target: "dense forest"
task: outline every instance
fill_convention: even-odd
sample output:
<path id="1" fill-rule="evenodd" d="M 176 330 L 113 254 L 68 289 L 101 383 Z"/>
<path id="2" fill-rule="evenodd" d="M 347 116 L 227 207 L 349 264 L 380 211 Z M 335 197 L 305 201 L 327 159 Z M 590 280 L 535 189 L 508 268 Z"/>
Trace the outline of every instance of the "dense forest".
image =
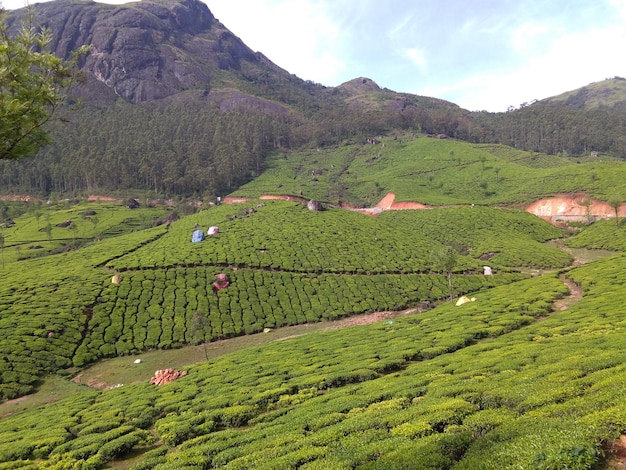
<path id="1" fill-rule="evenodd" d="M 505 113 L 465 113 L 453 106 L 428 108 L 406 101 L 401 110 L 359 109 L 338 105 L 335 100 L 322 101 L 308 116 L 301 112 L 266 113 L 237 109 L 225 112 L 209 103 L 161 106 L 120 102 L 113 106 L 101 107 L 85 106 L 73 109 L 65 119 L 53 122 L 53 143 L 42 150 L 37 157 L 19 162 L 0 163 L 0 186 L 4 192 L 22 192 L 41 195 L 82 193 L 94 191 L 139 190 L 162 196 L 211 197 L 230 192 L 262 172 L 266 156 L 275 151 L 287 152 L 305 146 L 312 148 L 365 141 L 367 137 L 398 132 L 411 132 L 419 134 L 440 134 L 474 143 L 500 143 L 520 149 L 573 157 L 600 151 L 622 159 L 626 154 L 626 116 L 610 109 L 582 110 L 562 104 L 535 104 Z"/>
<path id="2" fill-rule="evenodd" d="M 552 154 L 583 155 L 593 151 L 611 154 L 619 158 L 626 157 L 626 139 L 623 134 L 626 127 L 626 115 L 612 109 L 597 109 L 591 110 L 581 109 L 564 104 L 536 103 L 511 112 L 495 114 L 483 113 L 476 114 L 476 121 L 483 133 L 477 136 L 479 142 L 495 142 L 526 150 Z"/>
<path id="3" fill-rule="evenodd" d="M 367 111 L 331 106 L 322 107 L 310 118 L 303 118 L 301 113 L 263 113 L 238 110 L 223 112 L 216 105 L 204 104 L 173 105 L 164 107 L 119 102 L 116 106 L 99 108 L 87 106 L 72 111 L 68 120 L 56 121 L 52 130 L 54 142 L 42 150 L 37 157 L 20 162 L 6 162 L 0 165 L 0 186 L 6 191 L 42 194 L 139 189 L 161 195 L 210 196 L 229 192 L 261 173 L 266 155 L 273 151 L 294 149 L 303 146 L 320 147 L 380 134 L 396 129 L 404 130 L 418 127 L 425 132 L 443 132 L 447 129 L 445 115 L 439 119 L 440 123 L 432 123 L 433 116 L 427 114 L 423 116 L 381 111 Z"/>

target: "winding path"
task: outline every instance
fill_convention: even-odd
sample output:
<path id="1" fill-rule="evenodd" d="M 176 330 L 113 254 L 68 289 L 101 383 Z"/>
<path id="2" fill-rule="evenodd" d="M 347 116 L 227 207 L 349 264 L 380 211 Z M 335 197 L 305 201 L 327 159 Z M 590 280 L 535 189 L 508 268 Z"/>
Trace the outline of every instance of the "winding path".
<path id="1" fill-rule="evenodd" d="M 567 309 L 571 305 L 575 303 L 581 299 L 583 295 L 583 292 L 581 287 L 569 278 L 565 276 L 561 276 L 560 278 L 565 284 L 568 288 L 571 293 L 567 296 L 554 302 L 553 307 L 553 311 L 562 311 Z"/>

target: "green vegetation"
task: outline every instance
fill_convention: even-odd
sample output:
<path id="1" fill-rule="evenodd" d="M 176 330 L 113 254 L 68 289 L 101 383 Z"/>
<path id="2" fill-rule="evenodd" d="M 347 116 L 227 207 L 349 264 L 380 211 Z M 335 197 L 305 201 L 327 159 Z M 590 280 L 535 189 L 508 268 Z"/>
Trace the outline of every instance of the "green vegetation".
<path id="1" fill-rule="evenodd" d="M 626 416 L 623 409 L 625 372 L 620 353 L 624 347 L 619 299 L 606 293 L 614 288 L 606 280 L 624 271 L 626 258 L 621 256 L 567 273 L 586 290 L 584 299 L 562 312 L 550 312 L 552 302 L 567 293 L 559 278 L 548 275 L 493 289 L 478 295 L 476 302 L 458 307 L 445 303 L 431 311 L 389 322 L 309 335 L 222 356 L 188 369 L 188 376 L 161 388 L 144 384 L 125 386 L 101 393 L 84 389 L 68 400 L 3 419 L 7 431 L 0 434 L 0 454 L 16 468 L 54 468 L 59 464 L 101 466 L 125 454 L 131 448 L 146 449 L 131 468 L 183 468 L 192 466 L 238 468 L 413 468 L 417 461 L 421 468 L 537 468 L 589 468 L 602 457 L 602 442 L 626 431 Z M 549 315 L 540 323 L 533 319 Z"/>
<path id="2" fill-rule="evenodd" d="M 336 208 L 314 213 L 298 202 L 256 200 L 240 204 L 213 206 L 166 225 L 151 226 L 169 212 L 160 208 L 129 209 L 119 204 L 5 205 L 5 266 L 0 272 L 1 395 L 5 400 L 38 391 L 32 405 L 6 404 L 0 435 L 0 468 L 101 468 L 118 465 L 133 469 L 228 468 L 453 468 L 591 468 L 604 458 L 604 443 L 626 431 L 624 410 L 623 321 L 616 289 L 626 264 L 622 254 L 568 271 L 567 276 L 582 287 L 585 296 L 562 312 L 553 306 L 570 293 L 557 271 L 530 278 L 522 270 L 559 270 L 571 263 L 571 257 L 547 242 L 562 237 L 562 231 L 521 210 L 473 206 L 385 212 L 376 217 Z M 67 380 L 100 359 L 133 356 L 192 345 L 200 349 L 207 340 L 212 351 L 199 349 L 183 378 L 162 387 L 134 381 L 101 392 Z M 374 324 L 317 332 L 217 355 L 215 340 L 258 333 L 266 329 L 422 305 L 423 311 Z M 614 221 L 587 226 L 567 243 L 591 246 L 604 230 L 621 231 Z M 221 230 L 199 243 L 191 243 L 192 230 L 217 225 Z M 217 273 L 228 273 L 231 285 L 215 293 L 211 285 Z M 454 255 L 454 264 L 442 266 L 432 254 L 441 249 Z M 454 296 L 469 295 L 474 301 L 458 306 L 449 301 L 451 280 Z M 26 245 L 48 243 L 36 256 L 24 256 Z M 146 364 L 159 369 L 170 366 L 152 355 Z M 73 232 L 55 225 L 69 219 L 79 228 Z M 55 381 L 64 381 L 56 397 L 50 390 Z M 495 269 L 492 277 L 481 274 L 485 263 Z M 49 235 L 40 229 L 48 219 L 54 226 Z M 64 244 L 73 248 L 60 254 L 51 248 Z"/>
<path id="3" fill-rule="evenodd" d="M 212 89 L 188 90 L 157 103 L 89 103 L 72 111 L 72 126 L 37 127 L 49 119 L 51 109 L 36 107 L 34 139 L 19 147 L 14 136 L 5 137 L 0 160 L 22 156 L 41 146 L 49 131 L 55 140 L 33 160 L 0 163 L 0 184 L 5 192 L 76 195 L 109 189 L 140 191 L 146 202 L 139 208 L 68 200 L 61 203 L 1 203 L 0 208 L 0 401 L 0 469 L 330 469 L 599 469 L 605 463 L 610 443 L 626 433 L 626 336 L 620 286 L 624 285 L 626 237 L 619 211 L 626 193 L 624 119 L 609 103 L 588 104 L 584 92 L 502 114 L 468 113 L 445 101 L 393 93 L 361 78 L 331 90 L 246 59 L 230 70 L 226 42 L 239 43 L 218 24 L 201 40 L 223 54 L 204 68 Z M 593 197 L 606 201 L 615 213 L 615 221 L 587 221 L 573 237 L 518 207 L 547 194 L 583 192 L 588 211 Z M 422 211 L 385 211 L 374 217 L 341 206 L 371 207 L 392 191 L 399 202 L 416 201 L 434 206 Z M 81 382 L 89 367 L 106 360 L 124 370 L 101 379 L 114 387 L 101 390 L 81 385 L 98 379 L 97 371 Z M 324 201 L 325 211 L 309 211 L 302 203 L 260 200 L 262 193 L 281 193 Z M 166 368 L 173 363 L 186 373 L 171 384 L 151 385 L 145 371 Z M 21 92 L 52 91 L 24 79 L 35 69 L 27 59 L 11 83 Z M 324 331 L 318 325 L 359 314 L 384 321 Z M 193 197 L 193 203 L 175 205 L 182 218 L 165 207 L 150 207 L 149 200 L 173 194 Z M 18 100 L 0 100 L 0 111 L 9 125 L 24 111 Z M 24 31 L 21 52 L 32 58 L 30 43 L 51 44 L 46 31 L 37 37 Z M 0 46 L 12 63 L 21 56 L 2 25 Z M 196 205 L 228 194 L 250 201 L 231 205 Z M 193 230 L 220 227 L 201 243 L 190 243 Z M 43 67 L 58 64 L 62 80 L 69 77 L 63 64 L 42 53 Z M 276 332 L 281 327 L 313 325 L 308 334 Z M 212 286 L 217 274 L 227 274 L 231 285 L 221 290 Z M 249 338 L 248 347 L 221 346 L 225 340 Z M 582 250 L 597 250 L 582 267 L 576 254 Z M 193 62 L 181 37 L 176 52 Z M 55 90 L 43 100 L 54 108 L 59 98 Z"/>
<path id="4" fill-rule="evenodd" d="M 512 268 L 542 268 L 566 266 L 570 257 L 540 242 L 559 236 L 560 231 L 524 212 L 481 208 L 455 208 L 436 211 L 391 214 L 376 218 L 337 209 L 314 213 L 297 203 L 272 201 L 268 204 L 219 206 L 185 217 L 171 225 L 139 230 L 166 213 L 161 209 L 128 209 L 108 204 L 76 205 L 43 210 L 38 206 L 16 218 L 3 230 L 5 263 L 1 276 L 0 331 L 4 361 L 1 389 L 2 398 L 13 398 L 31 391 L 43 373 L 85 366 L 100 358 L 132 354 L 152 348 L 165 349 L 263 331 L 268 328 L 334 319 L 361 313 L 401 309 L 423 302 L 436 302 L 449 296 L 447 273 L 439 275 L 429 256 L 434 246 L 444 246 L 455 240 L 461 253 L 452 273 L 456 295 L 473 292 L 524 278 Z M 483 276 L 481 256 L 491 245 L 479 235 L 501 213 L 500 240 L 492 239 L 494 276 Z M 220 233 L 198 244 L 189 242 L 194 227 L 220 225 Z M 214 292 L 212 284 L 218 272 L 227 272 L 233 285 L 226 291 Z M 435 225 L 447 221 L 449 228 L 444 239 L 436 233 Z M 49 233 L 40 232 L 43 221 L 55 227 Z M 121 274 L 121 284 L 110 283 L 112 274 Z M 98 225 L 84 219 L 98 216 Z M 533 257 L 521 256 L 522 252 L 534 252 Z M 204 318 L 198 328 L 197 316 Z"/>
<path id="5" fill-rule="evenodd" d="M 325 148 L 272 154 L 265 162 L 265 171 L 258 177 L 236 190 L 232 195 L 242 197 L 258 197 L 263 194 L 282 194 L 299 195 L 333 203 L 344 202 L 360 207 L 368 207 L 376 204 L 389 192 L 396 194 L 396 201 L 415 201 L 427 204 L 510 204 L 527 203 L 551 194 L 575 192 L 586 187 L 590 196 L 609 201 L 616 194 L 626 194 L 624 174 L 626 166 L 611 159 L 578 164 L 573 160 L 562 157 L 518 150 L 500 145 L 473 144 L 449 139 L 438 139 L 399 133 L 395 136 L 383 137 L 380 144 L 374 145 L 364 143 Z"/>
<path id="6" fill-rule="evenodd" d="M 33 27 L 33 17 L 28 18 L 24 21 L 18 34 L 11 35 L 5 22 L 6 13 L 0 6 L 0 91 L 0 160 L 11 160 L 32 156 L 49 141 L 48 131 L 44 126 L 52 117 L 55 111 L 65 100 L 65 90 L 73 84 L 77 57 L 88 50 L 87 46 L 77 49 L 71 61 L 64 61 L 48 50 L 52 39 L 52 34 L 46 27 L 38 31 Z"/>

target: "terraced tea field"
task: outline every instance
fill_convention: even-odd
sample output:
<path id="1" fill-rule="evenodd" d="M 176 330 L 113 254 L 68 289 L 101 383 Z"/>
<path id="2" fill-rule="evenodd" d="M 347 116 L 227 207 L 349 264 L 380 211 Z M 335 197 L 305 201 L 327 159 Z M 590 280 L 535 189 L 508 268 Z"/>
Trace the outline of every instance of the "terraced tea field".
<path id="1" fill-rule="evenodd" d="M 47 373 L 70 378 L 102 358 L 126 356 L 259 332 L 271 328 L 425 305 L 436 307 L 389 321 L 309 334 L 226 354 L 186 367 L 187 376 L 161 387 L 142 381 L 101 392 L 76 385 L 72 397 L 1 418 L 6 430 L 0 433 L 0 460 L 12 468 L 101 468 L 118 465 L 128 468 L 466 468 L 536 468 L 588 468 L 602 458 L 603 445 L 626 430 L 624 410 L 623 327 L 618 291 L 626 258 L 619 254 L 566 272 L 583 289 L 583 299 L 555 312 L 554 303 L 570 294 L 558 273 L 573 261 L 569 255 L 545 242 L 563 235 L 560 230 L 523 211 L 475 207 L 385 213 L 376 218 L 336 209 L 313 213 L 297 202 L 269 201 L 210 208 L 162 226 L 86 241 L 74 250 L 17 261 L 18 231 L 37 222 L 32 212 L 16 218 L 14 227 L 4 230 L 6 263 L 0 274 L 0 325 L 3 398 L 13 398 L 34 390 Z M 476 300 L 459 306 L 449 301 L 448 275 L 431 254 L 448 245 L 456 252 L 451 278 L 454 297 L 466 294 Z M 191 244 L 193 229 L 220 226 L 219 234 Z M 227 273 L 232 284 L 217 292 L 211 285 L 217 273 Z M 554 272 L 531 278 L 521 271 L 530 269 Z M 491 277 L 481 274 L 486 262 L 495 270 Z"/>

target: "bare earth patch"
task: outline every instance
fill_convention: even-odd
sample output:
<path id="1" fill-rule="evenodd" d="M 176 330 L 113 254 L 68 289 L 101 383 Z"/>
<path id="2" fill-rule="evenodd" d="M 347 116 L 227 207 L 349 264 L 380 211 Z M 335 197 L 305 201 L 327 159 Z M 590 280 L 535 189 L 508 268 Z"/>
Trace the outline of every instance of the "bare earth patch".
<path id="1" fill-rule="evenodd" d="M 577 284 L 570 279 L 562 275 L 561 279 L 567 286 L 570 292 L 571 293 L 567 296 L 554 302 L 553 307 L 553 311 L 562 311 L 568 308 L 569 306 L 578 301 L 582 298 L 583 294 L 582 288 Z"/>
<path id="2" fill-rule="evenodd" d="M 383 321 L 388 321 L 392 319 L 420 312 L 420 308 L 410 308 L 400 311 L 385 311 L 353 316 L 339 320 L 328 322 L 326 324 L 320 331 L 332 330 L 361 325 L 366 325 Z M 306 330 L 295 334 L 282 337 L 277 340 L 284 340 L 307 334 Z M 293 328 L 306 327 L 307 323 L 303 325 L 299 325 Z"/>
<path id="3" fill-rule="evenodd" d="M 626 469 L 626 435 L 622 435 L 620 439 L 616 441 L 607 444 L 605 451 L 610 455 L 603 470 L 622 470 Z"/>

